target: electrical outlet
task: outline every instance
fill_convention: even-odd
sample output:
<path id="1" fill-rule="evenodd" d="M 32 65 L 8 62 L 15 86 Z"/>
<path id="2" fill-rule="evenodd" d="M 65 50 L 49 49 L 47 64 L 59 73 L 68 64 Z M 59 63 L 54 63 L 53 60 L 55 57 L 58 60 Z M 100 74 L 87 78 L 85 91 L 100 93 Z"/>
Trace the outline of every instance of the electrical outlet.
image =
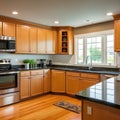
<path id="1" fill-rule="evenodd" d="M 87 113 L 88 115 L 92 115 L 92 107 L 88 106 L 87 107 Z"/>

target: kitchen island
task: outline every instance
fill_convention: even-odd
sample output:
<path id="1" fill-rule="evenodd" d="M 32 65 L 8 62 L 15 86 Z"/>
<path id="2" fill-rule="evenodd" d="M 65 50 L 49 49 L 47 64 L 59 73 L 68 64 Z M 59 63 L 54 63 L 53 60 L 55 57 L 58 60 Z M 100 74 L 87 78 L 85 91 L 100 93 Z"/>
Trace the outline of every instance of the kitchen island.
<path id="1" fill-rule="evenodd" d="M 82 120 L 120 120 L 120 76 L 116 76 L 118 77 L 114 77 L 101 82 L 86 89 L 76 94 L 76 97 L 82 100 Z"/>

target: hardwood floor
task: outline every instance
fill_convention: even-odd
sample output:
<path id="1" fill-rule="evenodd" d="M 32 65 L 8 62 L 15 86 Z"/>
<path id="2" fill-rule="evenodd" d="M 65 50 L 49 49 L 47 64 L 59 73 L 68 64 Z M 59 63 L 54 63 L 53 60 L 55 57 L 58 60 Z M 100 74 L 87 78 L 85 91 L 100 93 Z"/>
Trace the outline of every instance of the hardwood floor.
<path id="1" fill-rule="evenodd" d="M 64 100 L 68 102 L 70 102 L 77 105 L 81 106 L 81 101 L 77 99 L 70 97 L 62 95 L 57 95 L 49 94 L 40 97 L 29 100 L 28 100 L 18 103 L 4 107 L 0 108 L 0 120 L 81 120 L 81 114 L 78 114 L 74 112 L 58 107 L 52 104 L 59 101 L 60 100 Z"/>

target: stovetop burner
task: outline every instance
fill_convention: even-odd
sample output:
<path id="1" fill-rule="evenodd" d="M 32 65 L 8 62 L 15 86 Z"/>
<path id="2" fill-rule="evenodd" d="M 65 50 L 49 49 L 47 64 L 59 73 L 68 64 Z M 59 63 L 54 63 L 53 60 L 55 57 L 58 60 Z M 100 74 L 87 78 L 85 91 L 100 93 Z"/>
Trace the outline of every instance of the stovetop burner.
<path id="1" fill-rule="evenodd" d="M 7 71 L 11 69 L 11 66 L 10 61 L 11 63 L 10 59 L 0 59 L 0 72 L 2 72 Z"/>

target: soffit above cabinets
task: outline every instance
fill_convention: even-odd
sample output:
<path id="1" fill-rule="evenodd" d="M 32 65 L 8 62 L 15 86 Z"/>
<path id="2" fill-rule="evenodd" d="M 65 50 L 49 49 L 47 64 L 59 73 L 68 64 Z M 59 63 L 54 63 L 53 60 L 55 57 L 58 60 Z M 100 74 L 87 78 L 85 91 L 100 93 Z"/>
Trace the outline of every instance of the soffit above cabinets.
<path id="1" fill-rule="evenodd" d="M 108 12 L 112 12 L 115 14 L 116 14 L 120 13 L 119 4 L 120 6 L 120 0 L 3 0 L 1 1 L 0 2 L 0 15 L 11 17 L 28 21 L 40 24 L 51 26 L 56 26 L 56 24 L 54 24 L 54 21 L 59 21 L 59 26 L 71 26 L 76 27 L 88 25 L 102 22 L 114 20 L 112 16 L 106 16 L 107 11 Z M 12 12 L 14 11 L 18 11 L 18 13 L 17 15 L 13 15 Z"/>

